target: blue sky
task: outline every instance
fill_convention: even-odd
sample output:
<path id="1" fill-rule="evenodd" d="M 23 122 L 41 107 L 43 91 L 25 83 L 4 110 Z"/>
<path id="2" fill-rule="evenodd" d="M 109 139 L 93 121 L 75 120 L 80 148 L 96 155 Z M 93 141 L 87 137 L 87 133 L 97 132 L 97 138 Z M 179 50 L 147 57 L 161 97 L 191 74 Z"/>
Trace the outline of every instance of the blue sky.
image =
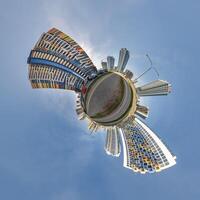
<path id="1" fill-rule="evenodd" d="M 107 0 L 96 1 L 88 0 L 27 1 L 23 0 L 8 1 L 0 0 L 0 17 L 1 33 L 0 42 L 1 46 L 0 89 L 0 199 L 7 200 L 17 199 L 22 200 L 69 200 L 85 200 L 158 199 L 166 200 L 170 199 L 195 200 L 200 198 L 199 182 L 200 178 L 199 123 L 199 89 L 200 58 L 199 60 L 200 28 L 199 13 L 200 1 L 172 0 L 165 1 L 147 0 L 125 0 L 121 1 Z M 122 167 L 122 156 L 118 159 L 106 155 L 103 148 L 105 136 L 103 132 L 94 136 L 90 136 L 85 123 L 76 119 L 74 100 L 75 96 L 72 92 L 49 90 L 32 90 L 27 77 L 27 56 L 42 32 L 45 32 L 52 27 L 56 27 L 68 34 L 84 47 L 96 65 L 100 66 L 100 61 L 108 55 L 117 56 L 120 48 L 125 47 L 130 50 L 131 56 L 128 66 L 137 76 L 148 67 L 148 63 L 144 56 L 148 52 L 160 74 L 160 78 L 170 81 L 173 87 L 172 92 L 168 97 L 145 98 L 144 103 L 150 107 L 150 115 L 147 123 L 168 145 L 177 157 L 177 165 L 158 174 L 142 175 L 134 173 Z M 140 84 L 147 82 L 156 78 L 155 73 L 151 72 L 140 80 Z"/>

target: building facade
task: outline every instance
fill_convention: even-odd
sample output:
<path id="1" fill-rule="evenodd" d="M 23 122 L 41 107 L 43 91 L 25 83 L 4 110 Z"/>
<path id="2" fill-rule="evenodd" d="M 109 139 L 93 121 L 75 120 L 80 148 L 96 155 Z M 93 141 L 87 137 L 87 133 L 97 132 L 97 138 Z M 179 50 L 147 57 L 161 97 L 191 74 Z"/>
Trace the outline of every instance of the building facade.
<path id="1" fill-rule="evenodd" d="M 110 56 L 108 56 L 107 59 L 107 66 L 108 70 L 112 70 L 114 68 L 114 64 L 115 60 L 114 57 Z"/>
<path id="2" fill-rule="evenodd" d="M 106 138 L 105 146 L 105 150 L 108 155 L 110 155 L 118 157 L 120 155 L 121 149 L 120 144 L 120 140 L 119 129 L 118 128 L 108 129 L 107 131 Z"/>
<path id="3" fill-rule="evenodd" d="M 92 74 L 96 74 L 97 70 L 93 63 L 82 48 L 70 37 L 58 30 L 54 28 L 43 34 L 42 35 L 32 51 L 31 51 L 28 59 L 29 69 L 29 79 L 33 88 L 54 88 L 63 89 L 76 90 L 80 91 L 83 84 Z"/>
<path id="4" fill-rule="evenodd" d="M 122 48 L 119 53 L 119 58 L 118 63 L 117 70 L 123 72 L 126 66 L 129 59 L 129 52 L 126 48 Z"/>
<path id="5" fill-rule="evenodd" d="M 136 117 L 135 120 L 131 123 L 126 124 L 124 128 L 121 129 L 121 135 L 124 153 L 124 167 L 129 168 L 137 172 L 145 173 L 148 172 L 150 173 L 157 172 L 172 166 L 176 164 L 175 158 L 172 154 L 158 137 L 142 122 L 138 119 Z"/>
<path id="6" fill-rule="evenodd" d="M 122 48 L 119 53 L 118 65 L 115 67 L 115 58 L 107 55 L 107 59 L 101 62 L 102 68 L 98 71 L 86 53 L 71 37 L 56 29 L 54 27 L 46 33 L 43 33 L 31 52 L 28 58 L 29 70 L 29 79 L 33 88 L 49 88 L 73 90 L 77 94 L 76 109 L 79 120 L 86 119 L 88 123 L 88 127 L 92 134 L 101 128 L 107 131 L 105 145 L 105 150 L 107 154 L 118 157 L 121 151 L 121 146 L 123 147 L 124 159 L 124 167 L 128 168 L 140 173 L 153 172 L 157 172 L 174 165 L 176 163 L 175 158 L 161 140 L 143 123 L 137 117 L 145 119 L 148 115 L 149 109 L 145 106 L 140 104 L 140 97 L 145 96 L 167 95 L 170 91 L 171 85 L 166 81 L 160 80 L 156 80 L 140 87 L 135 87 L 136 79 L 132 81 L 133 73 L 125 68 L 129 58 L 129 52 L 126 48 Z"/>
<path id="7" fill-rule="evenodd" d="M 157 80 L 153 81 L 143 86 L 137 88 L 137 94 L 140 96 L 150 96 L 167 95 L 171 90 L 171 85 L 166 81 L 160 80 Z"/>

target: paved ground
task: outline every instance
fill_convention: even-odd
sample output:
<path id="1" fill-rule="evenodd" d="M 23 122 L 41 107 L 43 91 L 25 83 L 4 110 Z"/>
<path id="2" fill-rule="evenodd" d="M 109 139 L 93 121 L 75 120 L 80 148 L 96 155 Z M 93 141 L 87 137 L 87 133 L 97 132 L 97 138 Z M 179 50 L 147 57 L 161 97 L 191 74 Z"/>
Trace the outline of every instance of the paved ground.
<path id="1" fill-rule="evenodd" d="M 88 94 L 87 99 L 86 107 L 88 115 L 92 117 L 97 117 L 97 116 L 101 117 L 106 115 L 110 113 L 118 106 L 121 101 L 123 97 L 124 89 L 123 79 L 118 75 L 114 74 L 108 74 L 104 76 L 103 76 L 96 81 L 90 90 Z"/>
<path id="2" fill-rule="evenodd" d="M 100 122 L 110 121 L 118 119 L 121 116 L 126 112 L 130 105 L 132 96 L 131 91 L 129 86 L 122 77 L 117 74 L 113 73 L 109 73 L 99 78 L 92 86 L 89 90 L 87 95 L 86 102 L 86 110 L 88 115 L 95 120 L 97 120 Z"/>

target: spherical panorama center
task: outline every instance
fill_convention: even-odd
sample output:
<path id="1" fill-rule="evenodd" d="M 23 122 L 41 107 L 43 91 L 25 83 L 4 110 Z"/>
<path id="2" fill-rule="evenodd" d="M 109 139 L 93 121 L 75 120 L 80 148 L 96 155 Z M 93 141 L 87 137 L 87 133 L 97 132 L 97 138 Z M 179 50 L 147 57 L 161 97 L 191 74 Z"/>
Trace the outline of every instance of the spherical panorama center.
<path id="1" fill-rule="evenodd" d="M 117 73 L 109 72 L 96 78 L 93 82 L 88 88 L 87 92 L 85 96 L 85 110 L 88 116 L 94 121 L 103 125 L 116 125 L 127 116 L 130 110 L 133 109 L 133 106 L 136 107 L 136 95 L 135 91 L 128 81 L 124 77 Z"/>

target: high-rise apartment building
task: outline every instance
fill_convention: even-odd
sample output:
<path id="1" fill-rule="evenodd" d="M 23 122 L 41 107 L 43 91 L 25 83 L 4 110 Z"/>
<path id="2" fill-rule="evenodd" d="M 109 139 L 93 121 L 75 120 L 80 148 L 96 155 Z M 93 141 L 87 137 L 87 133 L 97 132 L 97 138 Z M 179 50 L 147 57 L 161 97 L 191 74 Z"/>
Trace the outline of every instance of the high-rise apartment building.
<path id="1" fill-rule="evenodd" d="M 67 89 L 71 90 L 80 91 L 83 84 L 92 74 L 96 74 L 97 70 L 96 68 L 84 50 L 71 38 L 57 29 L 54 28 L 43 34 L 42 35 L 31 52 L 28 59 L 29 69 L 29 78 L 31 82 L 33 88 L 52 88 Z"/>

